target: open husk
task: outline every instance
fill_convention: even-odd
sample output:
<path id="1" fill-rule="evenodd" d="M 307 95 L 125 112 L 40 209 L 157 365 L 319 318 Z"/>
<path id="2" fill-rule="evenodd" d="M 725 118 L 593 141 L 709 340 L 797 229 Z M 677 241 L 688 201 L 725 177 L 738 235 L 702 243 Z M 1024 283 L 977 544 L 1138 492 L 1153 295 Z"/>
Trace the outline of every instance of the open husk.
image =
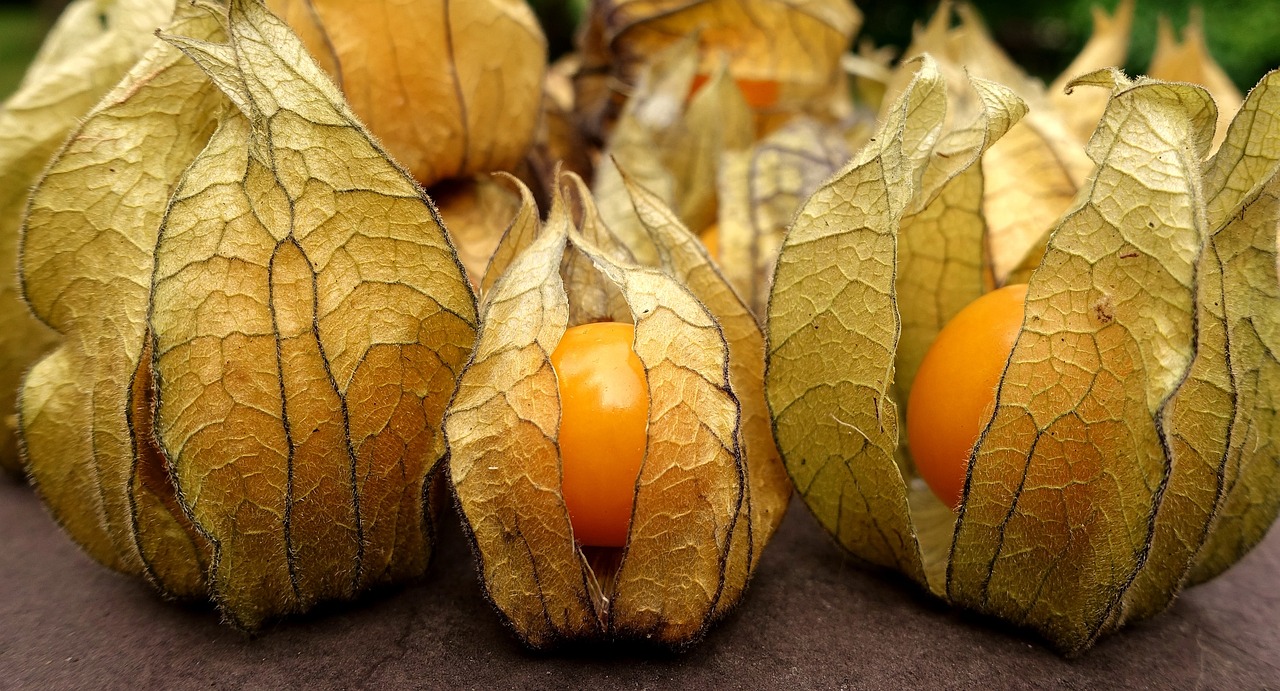
<path id="1" fill-rule="evenodd" d="M 872 143 L 806 202 L 784 241 L 769 302 L 767 391 L 780 450 L 803 499 L 842 545 L 867 562 L 900 571 L 940 598 L 1033 629 L 1068 655 L 1087 649 L 1100 635 L 1167 608 L 1181 588 L 1217 575 L 1259 542 L 1280 509 L 1280 473 L 1275 445 L 1280 409 L 1280 290 L 1276 260 L 1280 123 L 1275 95 L 1280 75 L 1271 73 L 1252 91 L 1216 154 L 1210 155 L 1218 112 L 1205 89 L 1100 70 L 1074 81 L 1071 87 L 1108 89 L 1111 97 L 1086 150 L 1095 167 L 1074 204 L 1056 224 L 1029 282 L 1024 325 L 1001 378 L 994 411 L 973 451 L 962 504 L 952 515 L 912 473 L 908 450 L 899 448 L 899 416 L 921 356 L 952 310 L 991 286 L 991 265 L 980 249 L 992 229 L 980 206 L 983 152 L 1021 116 L 1022 105 L 1009 89 L 971 79 L 982 110 L 976 119 L 947 124 L 945 79 L 927 58 L 891 109 Z M 946 214 L 962 222 L 944 225 L 931 220 Z"/>
<path id="2" fill-rule="evenodd" d="M 605 227 L 582 181 L 568 174 L 563 180 L 578 202 L 576 215 L 559 194 L 540 228 L 533 209 L 517 215 L 488 271 L 478 344 L 446 419 L 451 475 L 460 509 L 473 544 L 488 597 L 524 643 L 539 648 L 574 639 L 636 638 L 678 647 L 693 642 L 738 601 L 763 548 L 780 520 L 791 492 L 770 433 L 762 391 L 763 337 L 753 318 L 711 264 L 698 242 L 652 192 L 633 185 L 633 201 L 648 233 L 649 253 L 660 258 L 653 267 L 636 264 L 633 251 Z M 569 326 L 601 320 L 632 321 L 636 328 L 634 348 L 645 368 L 649 390 L 648 440 L 626 546 L 618 550 L 584 549 L 576 544 L 561 492 L 558 447 L 559 395 L 549 356 Z"/>

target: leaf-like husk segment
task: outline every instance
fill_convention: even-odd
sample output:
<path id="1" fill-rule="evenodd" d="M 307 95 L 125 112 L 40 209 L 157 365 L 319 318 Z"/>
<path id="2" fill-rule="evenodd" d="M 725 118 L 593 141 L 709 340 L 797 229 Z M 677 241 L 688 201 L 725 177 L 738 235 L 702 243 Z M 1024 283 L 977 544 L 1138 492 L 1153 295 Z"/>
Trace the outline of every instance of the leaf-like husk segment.
<path id="1" fill-rule="evenodd" d="M 1147 71 L 1149 78 L 1172 82 L 1184 82 L 1201 85 L 1210 93 L 1218 108 L 1217 128 L 1214 143 L 1215 149 L 1226 136 L 1230 124 L 1242 105 L 1242 96 L 1232 80 L 1210 55 L 1203 30 L 1203 13 L 1200 6 L 1192 6 L 1189 19 L 1183 30 L 1183 39 L 1181 43 L 1176 39 L 1168 16 L 1162 13 L 1157 18 L 1156 42 Z"/>
<path id="2" fill-rule="evenodd" d="M 612 261 L 599 250 L 577 241 L 579 248 L 621 289 L 635 317 L 635 352 L 645 367 L 650 399 L 647 448 L 637 483 L 636 500 L 628 541 L 615 583 L 608 629 L 616 636 L 652 638 L 670 645 L 686 644 L 702 636 L 715 614 L 725 586 L 725 571 L 734 532 L 750 528 L 738 525 L 746 477 L 739 445 L 740 407 L 729 386 L 729 348 L 712 314 L 674 278 L 661 271 Z"/>
<path id="3" fill-rule="evenodd" d="M 953 602 L 1035 628 L 1069 654 L 1084 649 L 1120 614 L 1121 601 L 1148 559 L 1161 497 L 1174 470 L 1167 461 L 1156 420 L 1158 408 L 1177 387 L 1191 361 L 1194 266 L 1205 234 L 1200 178 L 1216 112 L 1206 92 L 1193 86 L 1147 83 L 1132 85 L 1116 76 L 1116 90 L 1089 148 L 1098 165 L 1084 201 L 1056 227 L 1044 259 L 1029 284 L 1024 325 L 1000 383 L 994 415 L 975 448 L 955 533 L 947 590 Z"/>
<path id="4" fill-rule="evenodd" d="M 762 321 L 768 297 L 769 281 L 787 227 L 803 202 L 852 157 L 838 128 L 807 117 L 797 117 L 768 135 L 748 151 L 723 151 L 717 173 L 719 254 L 718 264 L 726 277 L 753 311 Z"/>
<path id="5" fill-rule="evenodd" d="M 1106 91 L 1089 89 L 1070 89 L 1067 85 L 1078 76 L 1106 68 L 1123 66 L 1127 58 L 1135 12 L 1136 0 L 1122 0 L 1116 6 L 1114 14 L 1108 15 L 1105 9 L 1097 5 L 1092 6 L 1093 29 L 1090 37 L 1078 55 L 1049 86 L 1047 95 L 1055 110 L 1061 114 L 1068 128 L 1081 141 L 1087 141 L 1104 112 L 1109 96 Z"/>
<path id="6" fill-rule="evenodd" d="M 857 161 L 811 197 L 790 231 L 780 259 L 770 305 L 767 393 L 787 467 L 814 513 L 856 555 L 924 583 L 911 552 L 918 535 L 928 582 L 951 602 L 1035 630 L 1066 655 L 1079 653 L 1108 631 L 1166 609 L 1183 587 L 1215 576 L 1257 544 L 1280 512 L 1280 465 L 1274 439 L 1280 432 L 1280 293 L 1276 244 L 1280 205 L 1280 121 L 1274 93 L 1279 77 L 1269 74 L 1249 96 L 1216 155 L 1209 159 L 1218 112 L 1204 88 L 1145 79 L 1133 83 L 1115 70 L 1100 70 L 1071 83 L 1108 88 L 1107 110 L 1087 150 L 1098 166 L 1077 203 L 1045 242 L 1044 256 L 1024 259 L 1012 278 L 1031 275 L 1025 320 L 1001 381 L 994 412 L 975 448 L 949 555 L 926 545 L 952 522 L 939 502 L 918 502 L 923 483 L 903 485 L 890 457 L 898 432 L 883 433 L 897 418 L 879 384 L 893 380 L 879 349 L 899 350 L 898 395 L 908 394 L 911 369 L 951 309 L 929 303 L 929 290 L 896 296 L 877 281 L 897 269 L 900 286 L 959 272 L 971 297 L 1002 280 L 999 256 L 981 260 L 981 237 L 993 248 L 1004 242 L 981 225 L 987 209 L 974 204 L 973 183 L 991 177 L 993 156 L 954 156 L 956 144 L 1007 130 L 1015 151 L 1027 144 L 994 91 L 981 99 L 990 115 L 1004 111 L 1007 123 L 951 133 L 934 145 L 924 127 L 884 128 Z M 821 243 L 842 233 L 865 233 L 864 225 L 838 212 L 909 197 L 906 227 L 945 209 L 949 185 L 968 190 L 966 210 L 973 222 L 957 254 L 931 243 L 899 248 L 896 264 L 875 236 L 845 247 Z M 1023 132 L 1045 140 L 1033 148 L 1047 153 L 1063 142 L 1044 121 Z M 946 9 L 921 38 L 947 49 Z M 901 162 L 931 148 L 945 159 L 905 172 Z M 982 56 L 995 49 L 979 31 L 958 52 Z M 821 396 L 849 381 L 869 381 L 868 393 Z M 916 272 L 920 248 L 941 252 L 933 270 Z M 996 60 L 985 66 L 1026 87 L 1014 67 Z M 893 341 L 894 306 L 914 328 Z M 910 110 L 911 90 L 890 109 L 886 123 Z M 878 155 L 881 171 L 857 179 L 857 167 Z M 861 402 L 861 416 L 848 422 L 835 416 Z M 851 503 L 861 481 L 876 489 Z M 939 591 L 938 566 L 946 566 L 945 590 Z M 865 459 L 868 447 L 879 451 L 874 467 Z"/>
<path id="7" fill-rule="evenodd" d="M 895 299 L 902 319 L 902 334 L 894 361 L 898 401 L 906 401 L 916 373 L 929 345 L 948 321 L 995 283 L 990 262 L 984 251 L 988 241 L 988 228 L 983 211 L 984 178 L 981 157 L 1026 114 L 1026 105 L 1007 88 L 986 80 L 970 79 L 970 85 L 982 105 L 978 119 L 970 126 L 949 132 L 934 149 L 912 209 L 901 222 Z"/>
<path id="8" fill-rule="evenodd" d="M 848 0 L 706 0 L 698 2 L 683 0 L 609 0 L 593 4 L 590 19 L 596 32 L 594 50 L 586 51 L 585 69 L 603 68 L 625 84 L 635 84 L 639 68 L 655 53 L 697 30 L 703 33 L 698 72 L 713 75 L 723 54 L 728 56 L 729 72 L 735 79 L 774 83 L 778 93 L 773 101 L 758 108 L 767 121 L 772 113 L 782 118 L 804 110 L 826 112 L 845 103 L 839 60 L 861 23 L 861 12 Z"/>
<path id="9" fill-rule="evenodd" d="M 94 104 L 123 77 L 154 41 L 151 32 L 168 20 L 174 4 L 168 0 L 82 0 L 70 4 L 49 34 L 17 90 L 0 108 L 0 264 L 7 269 L 0 273 L 0 468 L 18 472 L 20 464 L 13 419 L 16 409 L 14 395 L 28 367 L 57 343 L 57 335 L 39 320 L 33 318 L 19 296 L 18 275 L 12 268 L 17 264 L 20 226 L 29 191 L 39 179 L 49 160 Z M 100 556 L 125 568 L 122 562 L 99 551 Z M 78 535 L 86 532 L 72 528 Z"/>
<path id="10" fill-rule="evenodd" d="M 1276 254 L 1280 157 L 1280 73 L 1272 71 L 1249 94 L 1209 166 L 1206 182 L 1208 220 L 1212 229 L 1197 281 L 1213 298 L 1222 297 L 1219 305 L 1206 295 L 1203 309 L 1214 315 L 1202 314 L 1198 322 L 1209 332 L 1198 337 L 1196 358 L 1188 382 L 1195 382 L 1198 367 L 1213 369 L 1220 383 L 1226 374 L 1232 397 L 1227 436 L 1208 436 L 1216 446 L 1211 456 L 1222 463 L 1216 514 L 1188 576 L 1190 585 L 1211 579 L 1239 560 L 1262 539 L 1280 511 L 1280 455 L 1276 441 L 1280 434 L 1280 317 L 1280 280 L 1272 270 L 1278 266 Z M 1169 427 L 1176 433 L 1187 427 L 1186 437 L 1199 431 L 1194 421 L 1182 424 L 1175 418 Z M 1195 402 L 1194 391 L 1187 393 L 1189 402 Z"/>
<path id="11" fill-rule="evenodd" d="M 1207 232 L 1196 269 L 1196 334 L 1193 341 L 1194 359 L 1183 381 L 1159 412 L 1158 422 L 1171 472 L 1161 495 L 1145 564 L 1124 597 L 1110 627 L 1158 613 L 1171 604 L 1205 544 L 1224 495 L 1230 460 L 1239 460 L 1242 448 L 1227 449 L 1244 438 L 1235 434 L 1235 417 L 1242 415 L 1266 428 L 1276 401 L 1267 402 L 1268 380 L 1276 375 L 1264 372 L 1251 384 L 1231 372 L 1230 360 L 1243 356 L 1249 369 L 1261 364 L 1248 336 L 1234 344 L 1241 334 L 1226 335 L 1226 306 L 1250 311 L 1276 294 L 1260 283 L 1261 295 L 1254 294 L 1249 277 L 1262 276 L 1262 267 L 1274 264 L 1274 248 L 1266 249 L 1266 238 L 1276 233 L 1265 225 L 1278 217 L 1272 193 L 1280 148 L 1264 144 L 1280 130 L 1266 114 L 1277 110 L 1271 74 L 1252 94 L 1248 113 L 1238 126 L 1218 135 L 1232 140 L 1207 165 L 1200 192 L 1192 201 L 1203 206 Z M 1268 482 L 1255 480 L 1257 487 L 1266 488 Z"/>
<path id="12" fill-rule="evenodd" d="M 898 226 L 914 195 L 933 142 L 941 130 L 945 104 L 944 84 L 933 61 L 927 58 L 868 146 L 845 168 L 809 198 L 790 227 L 779 256 L 770 297 L 765 388 L 777 442 L 794 483 L 821 524 L 848 550 L 873 564 L 898 569 L 923 586 L 929 587 L 921 555 L 910 520 L 906 488 L 894 459 L 898 436 L 898 412 L 892 396 L 894 358 L 899 334 L 899 320 L 894 294 Z"/>
<path id="13" fill-rule="evenodd" d="M 779 524 L 793 490 L 774 441 L 763 389 L 764 357 L 763 333 L 751 312 L 712 263 L 700 241 L 688 231 L 655 194 L 629 179 L 628 189 L 640 220 L 650 234 L 665 269 L 687 286 L 715 316 L 730 347 L 730 376 L 732 387 L 742 406 L 741 444 L 748 471 L 748 484 L 742 510 L 750 519 L 750 531 L 736 531 L 734 551 L 729 563 L 733 570 L 726 574 L 726 587 L 741 589 L 758 563 L 764 548 Z M 738 598 L 725 596 L 727 601 L 734 602 Z"/>
<path id="14" fill-rule="evenodd" d="M 597 634 L 603 630 L 588 579 L 588 571 L 575 545 L 567 511 L 560 493 L 561 473 L 557 442 L 560 408 L 556 378 L 549 359 L 569 323 L 568 303 L 558 269 L 565 249 L 568 217 L 560 210 L 553 213 L 538 237 L 512 257 L 486 297 L 481 329 L 473 357 L 464 372 L 444 425 L 450 448 L 449 470 L 460 509 L 475 549 L 486 594 L 523 641 L 535 648 L 543 648 L 559 640 Z"/>
<path id="15" fill-rule="evenodd" d="M 521 200 L 504 185 L 485 174 L 468 179 L 452 180 L 436 185 L 430 193 L 473 286 L 479 287 L 487 266 L 509 221 L 521 206 Z"/>
<path id="16" fill-rule="evenodd" d="M 31 476 L 54 516 L 89 554 L 108 567 L 147 575 L 165 594 L 202 596 L 209 549 L 184 516 L 169 482 L 167 463 L 151 434 L 152 376 L 146 318 L 156 236 L 173 185 L 211 135 L 223 98 L 200 70 L 173 47 L 156 40 L 151 50 L 87 117 L 56 156 L 33 192 L 24 224 L 21 268 L 25 295 L 37 315 L 64 336 L 61 347 L 31 368 L 22 391 L 22 427 Z M 214 41 L 226 35 L 210 6 L 182 4 L 171 29 Z"/>
<path id="17" fill-rule="evenodd" d="M 535 238 L 541 226 L 539 212 L 532 192 L 516 178 L 505 174 L 500 174 L 511 184 L 517 187 L 520 197 L 519 209 L 511 220 L 490 257 L 485 269 L 480 285 L 480 291 L 482 298 L 482 311 L 497 280 L 508 270 L 511 263 Z"/>
<path id="18" fill-rule="evenodd" d="M 196 526 L 216 547 L 210 578 L 213 596 L 233 622 L 248 629 L 323 599 L 344 598 L 367 587 L 421 575 L 432 544 L 428 481 L 444 451 L 439 424 L 474 340 L 475 302 L 439 220 L 419 188 L 372 140 L 290 30 L 254 1 L 232 0 L 228 45 L 168 37 L 208 73 L 238 109 L 227 111 L 207 148 L 192 163 L 173 197 L 157 244 L 151 318 L 159 399 L 156 431 L 170 457 L 179 496 Z"/>
<path id="19" fill-rule="evenodd" d="M 675 205 L 679 193 L 674 176 L 662 159 L 657 141 L 661 133 L 674 125 L 682 113 L 672 104 L 682 104 L 694 81 L 697 63 L 697 35 L 690 35 L 654 56 L 614 127 L 595 173 L 592 190 L 604 223 L 630 247 L 640 252 L 636 258 L 643 264 L 653 264 L 657 257 L 643 252 L 650 249 L 626 191 L 619 167 L 659 195 L 669 205 Z"/>
<path id="20" fill-rule="evenodd" d="M 938 60 L 950 87 L 958 93 L 966 88 L 967 75 L 996 82 L 1010 89 L 1028 105 L 1028 114 L 992 145 L 982 160 L 984 183 L 983 212 L 988 224 L 988 250 L 996 284 L 1023 283 L 1043 252 L 1049 230 L 1070 207 L 1093 167 L 1081 143 L 1046 96 L 1041 82 L 1028 76 L 1001 50 L 970 6 L 944 0 L 924 30 L 917 33 L 906 56 L 929 52 Z M 953 9 L 960 19 L 960 26 L 951 28 Z M 971 117 L 969 113 L 956 113 L 960 116 Z"/>

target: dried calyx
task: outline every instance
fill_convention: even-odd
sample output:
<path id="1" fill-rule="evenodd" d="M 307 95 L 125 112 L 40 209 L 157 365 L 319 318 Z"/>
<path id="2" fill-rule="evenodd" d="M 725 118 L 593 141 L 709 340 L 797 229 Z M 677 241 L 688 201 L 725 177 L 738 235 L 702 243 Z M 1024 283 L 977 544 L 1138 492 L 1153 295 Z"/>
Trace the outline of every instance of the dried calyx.
<path id="1" fill-rule="evenodd" d="M 762 398 L 762 335 L 749 313 L 710 264 L 699 243 L 650 192 L 634 188 L 635 205 L 649 228 L 648 250 L 659 257 L 654 267 L 635 264 L 635 253 L 607 230 L 581 180 L 569 175 L 564 180 L 578 203 L 576 213 L 558 196 L 544 225 L 535 224 L 531 198 L 500 246 L 484 283 L 491 286 L 482 309 L 484 327 L 445 423 L 451 450 L 450 467 L 460 507 L 478 555 L 488 596 L 523 640 L 537 648 L 577 638 L 642 638 L 676 646 L 691 643 L 738 600 L 763 547 L 782 516 L 790 490 L 774 449 Z M 556 442 L 561 408 L 549 356 L 569 326 L 596 321 L 635 322 L 634 350 L 644 365 L 650 402 L 646 453 L 635 488 L 635 507 L 625 548 L 583 550 L 576 542 L 560 489 L 560 457 Z"/>
<path id="2" fill-rule="evenodd" d="M 1276 271 L 1277 183 L 1276 72 L 1266 76 L 1245 102 L 1216 153 L 1211 154 L 1217 111 L 1205 89 L 1100 70 L 1074 81 L 1076 89 L 1104 87 L 1111 93 L 1086 152 L 1095 166 L 1075 205 L 1057 222 L 1030 271 L 1025 320 L 1000 382 L 994 409 L 973 452 L 958 517 L 947 510 L 914 478 L 908 449 L 899 447 L 898 414 L 927 345 L 955 311 L 995 282 L 991 217 L 982 213 L 984 162 L 1003 133 L 1013 133 L 1024 106 L 1009 89 L 972 79 L 981 110 L 975 121 L 945 117 L 955 98 L 932 60 L 924 60 L 868 147 L 806 202 L 782 246 L 769 307 L 769 367 L 766 387 L 781 450 L 801 495 L 822 523 L 846 548 L 872 563 L 901 571 L 940 598 L 1035 629 L 1061 651 L 1078 654 L 1104 633 L 1167 608 L 1181 588 L 1219 574 L 1257 543 L 1280 509 L 1274 447 L 1280 412 L 1280 292 Z"/>
<path id="3" fill-rule="evenodd" d="M 35 487 L 67 531 L 96 559 L 117 570 L 144 576 L 164 593 L 181 597 L 211 596 L 232 623 L 251 630 L 270 619 L 423 573 L 432 547 L 443 412 L 475 337 L 475 301 L 438 217 L 413 179 L 380 148 L 288 27 L 253 0 L 228 3 L 181 3 L 174 22 L 118 87 L 85 118 L 39 180 L 30 203 L 22 249 L 23 287 L 34 311 L 63 336 L 59 347 L 30 369 L 22 389 L 21 425 Z"/>

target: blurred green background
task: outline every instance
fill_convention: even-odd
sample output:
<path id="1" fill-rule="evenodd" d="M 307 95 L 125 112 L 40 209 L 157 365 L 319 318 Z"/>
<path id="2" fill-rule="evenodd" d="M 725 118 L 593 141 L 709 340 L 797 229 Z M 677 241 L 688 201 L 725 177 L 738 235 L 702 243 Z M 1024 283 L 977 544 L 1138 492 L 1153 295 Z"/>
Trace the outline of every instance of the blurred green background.
<path id="1" fill-rule="evenodd" d="M 1133 75 L 1144 72 L 1155 43 L 1156 15 L 1165 12 L 1180 29 L 1187 21 L 1192 4 L 1205 6 L 1205 30 L 1211 52 L 1244 92 L 1267 71 L 1280 65 L 1280 0 L 1226 0 L 1196 3 L 1190 0 L 1139 0 L 1127 70 Z M 1017 62 L 1032 73 L 1051 81 L 1066 66 L 1083 45 L 1091 30 L 1090 8 L 1096 0 L 1063 0 L 1059 2 L 1036 2 L 1029 0 L 973 0 L 997 39 Z M 0 95 L 7 96 L 17 84 L 44 31 L 51 23 L 62 0 L 0 0 Z M 937 0 L 908 0 L 873 2 L 865 0 L 858 4 L 865 17 L 862 36 L 870 36 L 876 44 L 903 47 L 909 42 L 913 23 L 927 19 L 937 7 Z M 529 0 L 541 16 L 555 55 L 571 49 L 575 23 L 589 0 Z M 1112 10 L 1118 0 L 1100 0 L 1100 4 Z"/>
<path id="2" fill-rule="evenodd" d="M 48 25 L 33 6 L 14 3 L 0 4 L 0 93 L 6 96 L 16 87 L 27 65 L 35 51 Z"/>

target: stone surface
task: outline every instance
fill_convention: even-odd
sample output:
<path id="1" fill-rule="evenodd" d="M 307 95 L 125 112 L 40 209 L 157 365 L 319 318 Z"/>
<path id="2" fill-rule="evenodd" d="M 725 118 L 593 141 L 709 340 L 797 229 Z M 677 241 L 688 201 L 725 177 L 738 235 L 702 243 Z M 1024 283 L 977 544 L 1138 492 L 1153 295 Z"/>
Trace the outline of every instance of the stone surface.
<path id="1" fill-rule="evenodd" d="M 740 608 L 689 652 L 673 653 L 629 646 L 579 647 L 541 654 L 525 651 L 482 598 L 468 549 L 455 522 L 447 521 L 436 562 L 424 582 L 276 624 L 252 639 L 222 624 L 210 607 L 165 603 L 144 584 L 116 575 L 90 561 L 60 532 L 29 489 L 0 476 L 0 686 L 7 688 L 220 688 L 579 687 L 1006 688 L 1280 688 L 1280 532 L 1274 531 L 1258 549 L 1219 580 L 1186 592 L 1169 612 L 1105 639 L 1079 659 L 1064 660 L 1030 637 L 933 603 L 899 578 L 864 571 L 842 553 L 798 503 L 793 504 Z"/>

